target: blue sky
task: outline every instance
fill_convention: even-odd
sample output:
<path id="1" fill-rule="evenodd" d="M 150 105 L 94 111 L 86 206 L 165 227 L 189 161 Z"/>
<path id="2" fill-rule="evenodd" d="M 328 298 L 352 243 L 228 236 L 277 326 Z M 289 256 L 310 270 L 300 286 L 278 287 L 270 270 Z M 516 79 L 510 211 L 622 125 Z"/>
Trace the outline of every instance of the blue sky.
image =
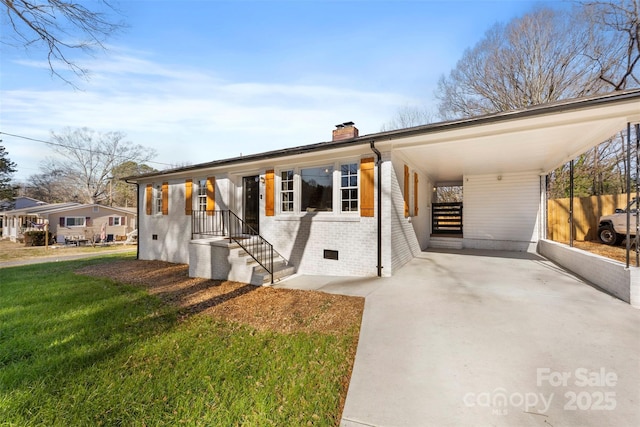
<path id="1" fill-rule="evenodd" d="M 323 1 L 190 1 L 134 0 L 117 3 L 129 28 L 108 40 L 108 50 L 92 57 L 78 56 L 79 63 L 91 70 L 90 80 L 73 79 L 80 91 L 49 75 L 41 52 L 2 48 L 0 79 L 0 131 L 48 141 L 51 131 L 60 132 L 67 128 L 88 127 L 99 131 L 124 131 L 132 142 L 156 149 L 158 154 L 151 165 L 157 169 L 200 162 L 329 140 L 335 124 L 354 120 L 362 135 L 377 132 L 402 106 L 425 106 L 435 110 L 434 91 L 441 76 L 449 73 L 466 48 L 472 47 L 495 22 L 505 22 L 540 5 L 563 6 L 559 2 L 507 1 L 385 1 L 381 0 Z M 39 163 L 52 153 L 46 144 L 0 134 L 11 160 L 18 164 L 17 181 L 39 172 Z"/>

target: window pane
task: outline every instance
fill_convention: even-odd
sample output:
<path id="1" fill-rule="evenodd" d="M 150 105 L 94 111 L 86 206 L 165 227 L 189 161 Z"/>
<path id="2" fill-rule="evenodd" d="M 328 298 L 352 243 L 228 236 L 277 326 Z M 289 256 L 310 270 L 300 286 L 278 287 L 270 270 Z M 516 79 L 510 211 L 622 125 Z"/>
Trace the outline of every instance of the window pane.
<path id="1" fill-rule="evenodd" d="M 342 212 L 348 212 L 357 211 L 358 207 L 358 163 L 352 163 L 345 165 L 341 165 L 341 206 Z"/>
<path id="2" fill-rule="evenodd" d="M 321 167 L 302 169 L 300 174 L 301 178 L 301 211 L 305 212 L 320 211 L 332 211 L 333 181 L 333 166 Z"/>
<path id="3" fill-rule="evenodd" d="M 293 181 L 294 174 L 292 169 L 287 171 L 280 171 L 281 183 L 281 212 L 293 212 L 293 205 L 294 197 L 293 190 L 294 186 Z"/>

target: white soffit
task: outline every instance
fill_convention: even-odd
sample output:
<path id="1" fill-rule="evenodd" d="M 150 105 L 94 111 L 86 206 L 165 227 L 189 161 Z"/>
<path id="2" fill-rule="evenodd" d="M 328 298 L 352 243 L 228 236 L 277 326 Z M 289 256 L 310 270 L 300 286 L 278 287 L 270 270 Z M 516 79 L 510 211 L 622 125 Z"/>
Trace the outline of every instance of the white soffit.
<path id="1" fill-rule="evenodd" d="M 597 106 L 509 120 L 441 129 L 392 141 L 395 149 L 401 151 L 437 181 L 445 181 L 461 179 L 463 175 L 520 172 L 533 172 L 544 175 L 625 129 L 628 122 L 637 122 L 640 118 L 640 102 L 636 99 L 613 104 Z"/>

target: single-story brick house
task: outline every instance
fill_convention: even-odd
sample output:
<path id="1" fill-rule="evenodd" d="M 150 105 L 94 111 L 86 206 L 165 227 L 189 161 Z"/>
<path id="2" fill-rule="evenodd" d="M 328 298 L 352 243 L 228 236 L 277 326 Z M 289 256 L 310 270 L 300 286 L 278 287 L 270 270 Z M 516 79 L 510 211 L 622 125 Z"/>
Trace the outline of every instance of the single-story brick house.
<path id="1" fill-rule="evenodd" d="M 56 243 L 93 241 L 97 240 L 97 237 L 104 233 L 105 239 L 110 241 L 123 240 L 136 228 L 136 209 L 115 207 L 93 204 L 83 204 L 72 202 L 66 203 L 40 203 L 32 206 L 0 212 L 2 219 L 2 236 L 13 241 L 21 240 L 25 231 L 42 230 L 47 219 L 49 223 L 49 230 L 55 237 Z"/>
<path id="2" fill-rule="evenodd" d="M 562 101 L 514 111 L 360 136 L 357 128 L 350 121 L 337 126 L 331 141 L 220 160 L 127 178 L 138 185 L 139 227 L 139 259 L 189 263 L 191 275 L 256 283 L 272 278 L 262 270 L 271 267 L 260 252 L 273 249 L 275 263 L 305 275 L 390 276 L 421 251 L 431 247 L 472 248 L 536 252 L 540 240 L 546 239 L 546 174 L 640 119 L 640 89 L 595 96 Z M 432 200 L 436 186 L 462 185 L 463 197 L 462 223 L 452 236 L 443 236 L 434 215 L 445 216 Z M 245 271 L 244 266 L 253 262 L 262 264 Z"/>

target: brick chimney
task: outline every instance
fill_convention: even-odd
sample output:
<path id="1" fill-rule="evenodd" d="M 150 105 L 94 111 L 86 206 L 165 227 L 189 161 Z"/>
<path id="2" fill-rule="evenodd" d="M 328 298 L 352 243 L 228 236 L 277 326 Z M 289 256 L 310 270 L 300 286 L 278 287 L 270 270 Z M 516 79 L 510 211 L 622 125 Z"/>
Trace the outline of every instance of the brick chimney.
<path id="1" fill-rule="evenodd" d="M 336 141 L 350 139 L 359 137 L 359 130 L 354 126 L 354 122 L 344 122 L 344 123 L 336 125 L 336 129 L 332 133 L 332 141 Z"/>

